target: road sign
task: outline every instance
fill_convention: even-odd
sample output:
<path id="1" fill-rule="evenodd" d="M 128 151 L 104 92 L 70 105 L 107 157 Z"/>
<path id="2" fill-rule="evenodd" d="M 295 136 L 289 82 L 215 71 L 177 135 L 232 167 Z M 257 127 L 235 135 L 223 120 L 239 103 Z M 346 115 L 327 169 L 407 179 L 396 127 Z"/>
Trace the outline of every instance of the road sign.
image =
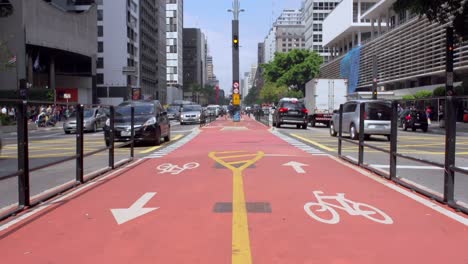
<path id="1" fill-rule="evenodd" d="M 239 93 L 239 89 L 237 88 L 236 87 L 233 91 L 234 94 L 238 94 Z"/>
<path id="2" fill-rule="evenodd" d="M 235 81 L 233 84 L 234 89 L 238 89 L 239 87 L 239 82 Z"/>
<path id="3" fill-rule="evenodd" d="M 71 99 L 71 94 L 69 93 L 64 93 L 63 96 L 64 99 Z"/>
<path id="4" fill-rule="evenodd" d="M 233 93 L 232 100 L 232 104 L 235 105 L 240 105 L 240 94 L 236 93 L 234 95 Z"/>

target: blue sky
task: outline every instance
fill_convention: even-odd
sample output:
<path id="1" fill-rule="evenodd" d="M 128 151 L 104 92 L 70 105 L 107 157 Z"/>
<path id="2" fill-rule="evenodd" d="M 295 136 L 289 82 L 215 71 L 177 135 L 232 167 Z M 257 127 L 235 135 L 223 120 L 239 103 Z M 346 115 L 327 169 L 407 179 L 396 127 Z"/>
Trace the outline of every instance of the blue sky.
<path id="1" fill-rule="evenodd" d="M 189 28 L 201 28 L 207 37 L 210 53 L 213 57 L 215 73 L 220 81 L 220 87 L 230 94 L 232 77 L 231 32 L 231 22 L 233 17 L 232 13 L 226 11 L 232 7 L 232 0 L 184 0 L 184 27 Z M 257 63 L 257 51 L 258 43 L 263 41 L 271 27 L 272 23 L 279 15 L 283 9 L 299 9 L 301 5 L 301 0 L 240 0 L 241 8 L 246 10 L 240 14 L 240 65 L 241 79 L 244 72 L 249 71 L 252 64 Z"/>

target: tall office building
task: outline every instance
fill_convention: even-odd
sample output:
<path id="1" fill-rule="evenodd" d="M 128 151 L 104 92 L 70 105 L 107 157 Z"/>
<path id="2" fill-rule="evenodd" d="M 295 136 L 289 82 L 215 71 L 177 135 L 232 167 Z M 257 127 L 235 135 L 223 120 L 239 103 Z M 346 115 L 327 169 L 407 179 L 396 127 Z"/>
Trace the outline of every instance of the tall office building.
<path id="1" fill-rule="evenodd" d="M 140 79 L 141 92 L 144 98 L 149 98 L 158 99 L 162 104 L 166 103 L 166 57 L 166 0 L 140 0 L 140 4 L 139 8 L 140 12 L 140 63 L 141 81 Z"/>
<path id="2" fill-rule="evenodd" d="M 329 61 L 331 57 L 331 53 L 328 49 L 323 47 L 323 21 L 328 15 L 342 0 L 305 0 L 303 10 L 303 17 L 305 25 L 305 45 L 306 49 L 312 50 L 318 52 L 323 58 L 325 63 Z"/>
<path id="3" fill-rule="evenodd" d="M 183 28 L 183 57 L 184 95 L 184 100 L 195 100 L 193 92 L 197 86 L 201 87 L 204 85 L 203 76 L 203 57 L 202 59 L 203 40 L 202 42 L 203 34 L 199 28 Z"/>
<path id="4" fill-rule="evenodd" d="M 282 14 L 277 18 L 264 41 L 264 58 L 266 63 L 273 61 L 275 52 L 288 52 L 294 49 L 305 49 L 305 40 L 304 33 L 305 27 L 302 18 L 303 14 L 301 10 L 283 10 Z"/>
<path id="5" fill-rule="evenodd" d="M 167 55 L 167 100 L 169 103 L 175 100 L 179 100 L 183 99 L 183 89 L 182 91 L 183 83 L 183 8 L 184 4 L 183 0 L 167 0 L 166 9 L 166 29 L 167 45 L 166 49 Z"/>
<path id="6" fill-rule="evenodd" d="M 98 37 L 97 74 L 97 81 L 98 93 L 101 103 L 110 104 L 117 104 L 121 101 L 131 99 L 132 91 L 140 88 L 140 73 L 139 69 L 140 61 L 140 33 L 139 26 L 140 14 L 139 1 L 135 0 L 124 1 L 106 0 L 97 1 L 98 5 L 97 18 Z"/>
<path id="7" fill-rule="evenodd" d="M 102 103 L 110 103 L 115 104 L 123 100 L 145 98 L 159 99 L 164 104 L 166 100 L 166 35 L 165 31 L 166 17 L 165 8 L 166 4 L 164 0 L 98 0 L 98 44 L 97 77 L 98 93 Z"/>

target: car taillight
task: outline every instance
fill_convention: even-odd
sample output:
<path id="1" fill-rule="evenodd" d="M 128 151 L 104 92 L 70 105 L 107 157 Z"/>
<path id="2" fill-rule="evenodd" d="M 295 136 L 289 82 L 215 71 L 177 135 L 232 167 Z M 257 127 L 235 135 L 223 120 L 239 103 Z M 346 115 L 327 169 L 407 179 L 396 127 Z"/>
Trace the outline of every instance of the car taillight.
<path id="1" fill-rule="evenodd" d="M 279 109 L 279 112 L 282 113 L 288 112 L 288 108 L 285 108 L 283 107 Z"/>
<path id="2" fill-rule="evenodd" d="M 409 114 L 404 118 L 408 121 L 411 120 L 411 115 Z"/>
<path id="3" fill-rule="evenodd" d="M 302 111 L 303 113 L 308 114 L 308 111 L 305 107 Z"/>

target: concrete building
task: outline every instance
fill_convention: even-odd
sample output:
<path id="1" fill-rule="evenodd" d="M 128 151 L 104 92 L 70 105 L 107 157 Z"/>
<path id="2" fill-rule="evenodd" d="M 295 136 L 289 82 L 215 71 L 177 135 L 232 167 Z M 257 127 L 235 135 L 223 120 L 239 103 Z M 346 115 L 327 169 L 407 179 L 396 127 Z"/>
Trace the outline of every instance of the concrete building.
<path id="1" fill-rule="evenodd" d="M 139 69 L 141 73 L 140 87 L 143 98 L 151 98 L 159 100 L 162 104 L 166 104 L 166 84 L 167 86 L 166 64 L 166 0 L 158 0 L 154 1 L 140 0 L 140 4 L 139 8 L 140 12 L 140 65 Z"/>
<path id="2" fill-rule="evenodd" d="M 141 86 L 141 72 L 140 68 L 141 60 L 140 41 L 141 43 L 140 24 L 140 8 L 138 0 L 123 1 L 107 0 L 98 1 L 98 23 L 97 21 L 98 35 L 97 48 L 98 48 L 97 71 L 97 77 L 98 95 L 101 103 L 106 104 L 117 104 L 122 101 L 132 99 L 130 98 L 138 99 Z M 145 77 L 149 73 L 145 70 Z M 145 78 L 145 89 L 147 80 Z"/>
<path id="3" fill-rule="evenodd" d="M 99 87 L 98 91 L 101 103 L 116 104 L 123 100 L 151 98 L 159 100 L 164 104 L 166 99 L 166 2 L 162 0 L 150 1 L 130 0 L 126 1 L 122 0 L 98 0 L 98 71 L 97 82 Z M 114 56 L 119 53 L 125 56 Z"/>
<path id="4" fill-rule="evenodd" d="M 372 84 L 372 56 L 376 56 L 378 76 L 377 76 L 379 92 L 393 98 L 400 98 L 406 94 L 413 94 L 420 89 L 431 90 L 437 87 L 445 85 L 445 33 L 444 26 L 436 23 L 429 23 L 428 20 L 407 12 L 396 13 L 391 7 L 395 0 L 379 0 L 372 3 L 355 0 L 354 2 L 342 1 L 324 21 L 323 30 L 327 33 L 324 37 L 325 46 L 331 48 L 335 57 L 333 60 L 321 67 L 320 76 L 324 78 L 348 78 L 349 94 L 359 96 L 359 92 L 370 91 Z M 454 81 L 456 86 L 468 72 L 468 43 L 457 44 L 454 51 Z"/>
<path id="5" fill-rule="evenodd" d="M 59 102 L 66 102 L 66 97 L 70 96 L 69 101 L 87 104 L 97 102 L 95 85 L 96 75 L 96 43 L 97 29 L 96 24 L 97 10 L 95 5 L 88 5 L 87 9 L 67 11 L 64 6 L 60 6 L 60 2 L 37 0 L 16 0 L 8 2 L 13 6 L 13 12 L 7 16 L 0 18 L 0 39 L 2 52 L 0 60 L 6 67 L 0 71 L 0 92 L 17 91 L 20 79 L 27 80 L 29 98 L 35 94 L 45 94 L 49 91 L 55 94 L 55 100 Z M 11 96 L 0 96 L 4 97 L 19 97 L 12 92 Z"/>
<path id="6" fill-rule="evenodd" d="M 183 25 L 183 12 L 184 0 L 168 0 L 166 6 L 166 30 L 167 44 L 166 48 L 167 56 L 167 102 L 172 102 L 175 100 L 183 100 Z"/>
<path id="7" fill-rule="evenodd" d="M 303 14 L 301 10 L 283 10 L 282 14 L 277 19 L 273 24 L 264 42 L 264 55 L 265 63 L 271 62 L 274 58 L 274 54 L 277 52 L 288 52 L 294 49 L 305 49 L 305 40 L 304 33 L 305 27 L 302 18 Z"/>
<path id="8" fill-rule="evenodd" d="M 306 49 L 314 51 L 320 54 L 324 60 L 325 63 L 331 59 L 331 54 L 328 48 L 323 47 L 323 22 L 328 15 L 342 0 L 305 0 L 303 8 L 303 17 L 305 25 L 305 45 Z"/>
<path id="9" fill-rule="evenodd" d="M 204 36 L 199 28 L 183 28 L 183 53 L 184 95 L 184 100 L 191 100 L 196 101 L 196 96 L 195 92 L 197 88 L 205 86 L 204 77 L 207 73 L 204 73 L 204 66 L 206 62 L 203 62 L 204 50 L 205 46 L 203 40 Z"/>

